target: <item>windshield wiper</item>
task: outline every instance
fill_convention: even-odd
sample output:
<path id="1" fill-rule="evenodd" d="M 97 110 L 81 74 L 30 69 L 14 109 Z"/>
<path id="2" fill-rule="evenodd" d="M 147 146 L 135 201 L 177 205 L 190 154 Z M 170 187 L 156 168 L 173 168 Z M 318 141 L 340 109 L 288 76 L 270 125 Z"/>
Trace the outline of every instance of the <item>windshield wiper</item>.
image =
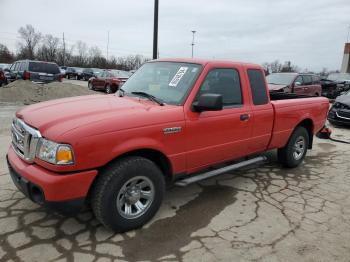
<path id="1" fill-rule="evenodd" d="M 145 92 L 131 92 L 131 94 L 142 96 L 148 98 L 148 99 L 157 103 L 161 106 L 164 106 L 164 103 L 154 96 Z"/>

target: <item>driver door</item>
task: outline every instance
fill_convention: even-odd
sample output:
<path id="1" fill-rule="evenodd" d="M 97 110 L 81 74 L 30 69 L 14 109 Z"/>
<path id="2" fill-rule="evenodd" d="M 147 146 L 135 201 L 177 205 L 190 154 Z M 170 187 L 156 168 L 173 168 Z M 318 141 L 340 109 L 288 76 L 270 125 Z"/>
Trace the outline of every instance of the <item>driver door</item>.
<path id="1" fill-rule="evenodd" d="M 200 95 L 207 93 L 222 94 L 224 106 L 222 110 L 216 111 L 193 112 L 193 110 L 188 110 L 186 117 L 186 130 L 187 160 L 187 167 L 189 172 L 194 172 L 205 167 L 228 160 L 235 159 L 247 155 L 252 131 L 251 109 L 247 100 L 248 95 L 246 88 L 242 88 L 245 84 L 245 79 L 241 68 L 224 67 L 220 68 L 208 68 L 206 76 L 200 87 L 199 91 L 193 102 L 196 102 Z"/>
<path id="2" fill-rule="evenodd" d="M 304 91 L 305 87 L 303 77 L 300 75 L 295 79 L 294 84 L 294 89 L 293 93 L 301 95 L 304 95 L 305 93 L 305 89 Z"/>

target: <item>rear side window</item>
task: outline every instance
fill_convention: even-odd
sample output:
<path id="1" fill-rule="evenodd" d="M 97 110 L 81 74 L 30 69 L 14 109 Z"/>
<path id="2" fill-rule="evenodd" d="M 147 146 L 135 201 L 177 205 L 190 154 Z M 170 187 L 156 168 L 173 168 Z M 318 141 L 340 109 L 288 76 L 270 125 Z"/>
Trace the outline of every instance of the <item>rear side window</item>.
<path id="1" fill-rule="evenodd" d="M 312 76 L 313 84 L 320 84 L 320 77 L 315 75 Z"/>
<path id="2" fill-rule="evenodd" d="M 304 85 L 311 85 L 312 83 L 312 79 L 311 75 L 303 75 Z"/>
<path id="3" fill-rule="evenodd" d="M 25 62 L 21 62 L 19 66 L 18 72 L 19 71 L 24 71 L 25 69 Z"/>
<path id="4" fill-rule="evenodd" d="M 61 72 L 56 64 L 49 63 L 33 62 L 29 62 L 29 71 L 34 72 L 38 72 L 52 74 L 58 74 Z"/>
<path id="5" fill-rule="evenodd" d="M 268 98 L 267 91 L 264 79 L 264 75 L 263 75 L 262 71 L 255 69 L 249 69 L 248 72 L 248 76 L 250 84 L 251 91 L 254 105 L 263 105 L 268 103 Z"/>

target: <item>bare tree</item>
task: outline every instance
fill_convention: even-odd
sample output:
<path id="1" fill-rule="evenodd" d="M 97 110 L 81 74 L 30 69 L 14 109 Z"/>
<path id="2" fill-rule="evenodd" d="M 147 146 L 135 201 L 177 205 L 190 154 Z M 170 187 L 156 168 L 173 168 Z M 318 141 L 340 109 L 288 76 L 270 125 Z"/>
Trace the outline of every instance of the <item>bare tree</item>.
<path id="1" fill-rule="evenodd" d="M 0 62 L 3 63 L 12 63 L 14 59 L 14 57 L 13 53 L 11 53 L 7 47 L 8 46 L 2 45 L 4 44 L 0 44 Z"/>
<path id="2" fill-rule="evenodd" d="M 28 24 L 24 27 L 20 27 L 18 31 L 19 35 L 23 42 L 19 42 L 20 50 L 20 55 L 25 57 L 29 59 L 34 59 L 35 57 L 35 51 L 38 44 L 41 39 L 41 34 L 40 32 L 36 32 L 33 26 Z"/>
<path id="3" fill-rule="evenodd" d="M 86 43 L 82 41 L 78 41 L 76 44 L 77 55 L 73 58 L 73 61 L 80 66 L 85 66 L 86 63 L 87 65 L 87 52 L 88 48 Z"/>
<path id="4" fill-rule="evenodd" d="M 38 52 L 38 58 L 42 60 L 48 61 L 52 61 L 57 62 L 59 47 L 59 42 L 60 42 L 59 38 L 55 37 L 50 34 L 46 35 L 45 34 L 42 45 L 39 47 Z"/>

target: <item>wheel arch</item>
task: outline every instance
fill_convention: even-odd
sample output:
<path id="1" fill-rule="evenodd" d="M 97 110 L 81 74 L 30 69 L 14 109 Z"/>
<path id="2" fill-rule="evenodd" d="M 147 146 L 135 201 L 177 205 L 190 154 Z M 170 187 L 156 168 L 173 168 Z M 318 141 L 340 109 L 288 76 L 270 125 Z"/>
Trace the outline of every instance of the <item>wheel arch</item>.
<path id="1" fill-rule="evenodd" d="M 309 137 L 309 142 L 308 149 L 312 149 L 313 141 L 314 128 L 314 124 L 311 118 L 306 118 L 304 119 L 298 123 L 294 130 L 298 127 L 303 127 L 307 130 Z"/>
<path id="2" fill-rule="evenodd" d="M 136 156 L 143 157 L 150 160 L 151 161 L 157 165 L 157 166 L 162 172 L 165 178 L 166 183 L 168 183 L 172 181 L 173 175 L 172 177 L 173 171 L 173 170 L 171 162 L 166 155 L 162 152 L 158 150 L 150 148 L 142 148 L 140 149 L 136 149 L 126 152 L 123 153 L 115 157 L 108 162 L 103 166 L 98 169 L 99 171 L 101 170 L 110 164 L 114 162 L 127 157 Z M 93 186 L 99 175 L 97 175 L 92 183 L 89 192 Z"/>

